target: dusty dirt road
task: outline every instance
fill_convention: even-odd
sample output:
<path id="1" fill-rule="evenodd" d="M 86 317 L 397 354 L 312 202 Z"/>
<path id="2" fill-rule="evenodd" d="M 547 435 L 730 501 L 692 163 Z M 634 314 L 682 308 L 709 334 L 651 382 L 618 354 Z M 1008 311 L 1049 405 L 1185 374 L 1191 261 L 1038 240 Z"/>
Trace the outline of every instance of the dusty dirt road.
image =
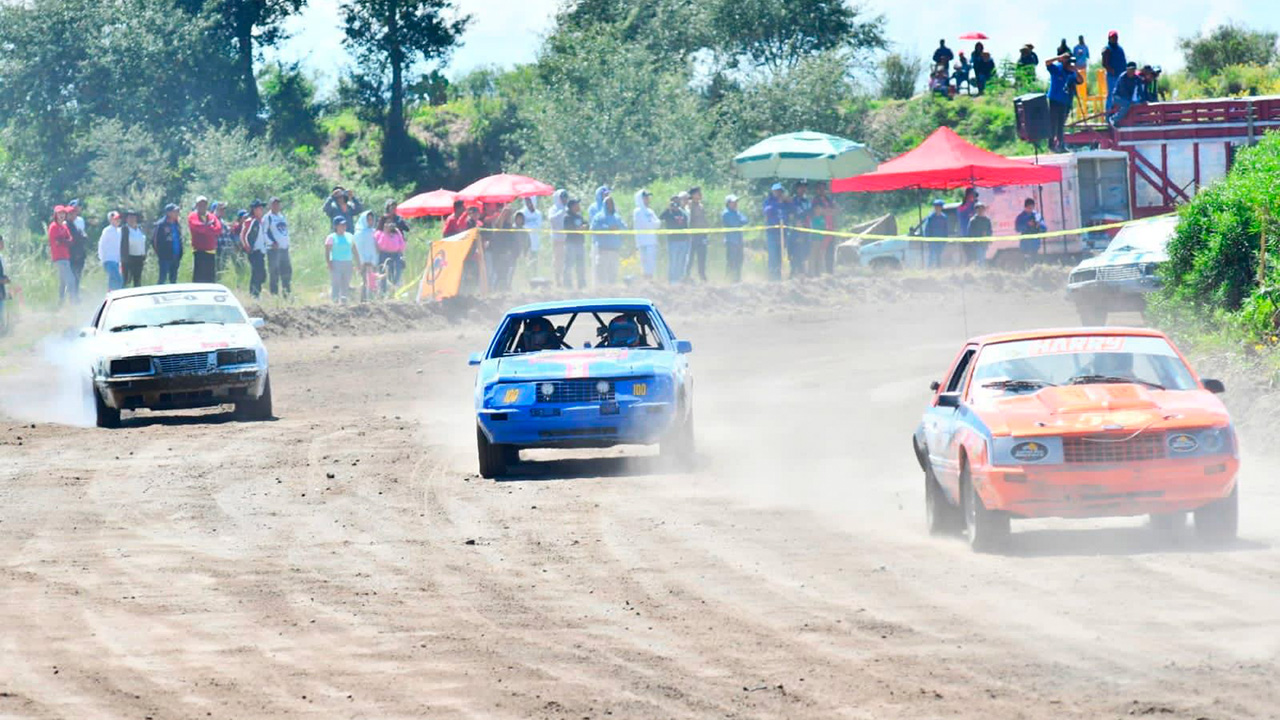
<path id="1" fill-rule="evenodd" d="M 1276 717 L 1280 712 L 1280 488 L 1265 438 L 1246 438 L 1241 541 L 1228 551 L 1204 552 L 1190 536 L 1160 545 L 1141 519 L 1016 524 L 1016 551 L 1006 556 L 975 556 L 958 540 L 931 539 L 924 533 L 922 480 L 907 445 L 928 388 L 966 332 L 954 291 L 828 313 L 801 312 L 717 321 L 683 312 L 670 319 L 694 343 L 701 469 L 691 474 L 664 474 L 646 451 L 542 454 L 520 479 L 496 483 L 476 477 L 467 352 L 481 347 L 492 327 L 476 324 L 435 331 L 271 342 L 278 421 L 240 425 L 222 415 L 140 416 L 113 432 L 0 417 L 0 717 L 67 718 L 849 718 Z M 1058 294 L 972 292 L 966 297 L 970 332 L 1075 321 Z"/>

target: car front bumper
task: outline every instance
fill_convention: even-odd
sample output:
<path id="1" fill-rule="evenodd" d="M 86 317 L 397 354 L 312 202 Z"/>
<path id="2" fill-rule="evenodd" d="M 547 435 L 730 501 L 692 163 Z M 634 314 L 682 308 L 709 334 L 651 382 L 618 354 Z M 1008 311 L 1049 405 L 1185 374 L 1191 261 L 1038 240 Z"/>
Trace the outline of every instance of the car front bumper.
<path id="1" fill-rule="evenodd" d="M 96 385 L 105 403 L 111 408 L 127 410 L 138 409 L 164 410 L 209 407 L 257 399 L 264 390 L 266 372 L 255 368 L 223 372 L 98 378 Z"/>
<path id="2" fill-rule="evenodd" d="M 1122 303 L 1127 302 L 1134 303 L 1141 307 L 1145 300 L 1145 295 L 1160 289 L 1161 283 L 1157 276 L 1141 276 L 1134 278 L 1119 280 L 1095 280 L 1068 284 L 1067 291 L 1068 297 L 1075 302 L 1088 301 L 1092 302 L 1103 301 Z"/>
<path id="3" fill-rule="evenodd" d="M 1235 485 L 1239 462 L 1234 456 L 1223 455 L 1183 459 L 1110 464 L 1066 464 L 1051 466 L 997 467 L 974 473 L 975 488 L 988 508 L 1008 512 L 1017 517 L 1065 517 L 1069 518 L 1126 516 L 1194 510 L 1227 496 Z"/>
<path id="4" fill-rule="evenodd" d="M 570 405 L 548 404 L 478 410 L 477 418 L 482 430 L 492 443 L 513 445 L 528 448 L 562 448 L 607 447 L 624 444 L 656 444 L 676 421 L 677 407 L 673 402 L 622 399 L 617 401 L 617 412 L 613 413 L 604 403 L 594 403 Z"/>

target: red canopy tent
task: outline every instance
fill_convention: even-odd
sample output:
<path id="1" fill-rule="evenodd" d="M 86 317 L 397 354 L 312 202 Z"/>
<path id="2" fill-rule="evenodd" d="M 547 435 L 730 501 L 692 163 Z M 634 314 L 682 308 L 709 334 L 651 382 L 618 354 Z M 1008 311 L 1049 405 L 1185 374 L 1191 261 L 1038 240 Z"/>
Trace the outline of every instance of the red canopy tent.
<path id="1" fill-rule="evenodd" d="M 443 189 L 419 194 L 398 205 L 395 212 L 402 217 L 443 216 L 452 214 L 456 193 Z"/>
<path id="2" fill-rule="evenodd" d="M 972 145 L 945 126 L 937 129 L 917 147 L 882 164 L 875 171 L 847 178 L 836 179 L 831 182 L 831 192 L 883 192 L 908 188 L 949 189 L 972 186 L 991 187 L 1010 185 L 1035 185 L 1061 182 L 1061 171 L 1058 167 L 1038 165 L 1005 157 Z"/>
<path id="3" fill-rule="evenodd" d="M 548 196 L 554 194 L 554 188 L 548 184 L 526 176 L 510 174 L 497 174 L 476 181 L 457 193 L 457 198 L 468 202 L 503 203 L 519 198 L 539 196 Z"/>

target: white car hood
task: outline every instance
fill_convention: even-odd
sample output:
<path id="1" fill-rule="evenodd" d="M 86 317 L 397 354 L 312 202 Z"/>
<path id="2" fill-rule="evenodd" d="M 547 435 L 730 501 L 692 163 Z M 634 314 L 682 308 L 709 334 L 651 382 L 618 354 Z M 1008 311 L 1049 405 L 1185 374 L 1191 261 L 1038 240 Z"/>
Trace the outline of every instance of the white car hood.
<path id="1" fill-rule="evenodd" d="M 117 358 L 138 355 L 159 355 L 207 352 L 228 348 L 248 348 L 257 349 L 262 347 L 261 339 L 251 325 L 243 323 L 230 325 L 205 324 L 201 325 L 182 325 L 142 328 L 129 331 L 99 333 L 95 342 L 100 357 Z"/>
<path id="2" fill-rule="evenodd" d="M 1166 250 L 1157 250 L 1132 248 L 1113 252 L 1105 252 L 1097 256 L 1084 260 L 1076 266 L 1075 270 L 1084 269 L 1121 266 L 1140 263 L 1161 263 L 1169 260 Z"/>

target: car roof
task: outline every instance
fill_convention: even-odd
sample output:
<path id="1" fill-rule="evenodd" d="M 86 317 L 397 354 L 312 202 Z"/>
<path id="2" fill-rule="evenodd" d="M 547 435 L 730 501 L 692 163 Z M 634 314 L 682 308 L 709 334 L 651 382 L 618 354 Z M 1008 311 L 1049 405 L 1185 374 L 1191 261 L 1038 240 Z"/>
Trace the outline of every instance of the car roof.
<path id="1" fill-rule="evenodd" d="M 117 299 L 130 297 L 181 292 L 206 291 L 220 291 L 230 293 L 229 289 L 221 284 L 211 283 L 184 283 L 180 284 L 153 285 L 112 291 L 107 295 L 108 299 Z"/>
<path id="2" fill-rule="evenodd" d="M 1031 340 L 1088 335 L 1154 337 L 1168 339 L 1162 331 L 1149 328 L 1106 326 L 1108 327 L 1085 327 L 1041 329 L 995 333 L 979 336 L 969 340 L 969 344 L 983 345 L 1024 340 Z"/>
<path id="3" fill-rule="evenodd" d="M 577 312 L 597 310 L 650 310 L 655 309 L 653 302 L 643 298 L 599 298 L 597 299 L 587 299 L 556 301 L 527 304 L 509 309 L 506 315 L 528 315 Z"/>

